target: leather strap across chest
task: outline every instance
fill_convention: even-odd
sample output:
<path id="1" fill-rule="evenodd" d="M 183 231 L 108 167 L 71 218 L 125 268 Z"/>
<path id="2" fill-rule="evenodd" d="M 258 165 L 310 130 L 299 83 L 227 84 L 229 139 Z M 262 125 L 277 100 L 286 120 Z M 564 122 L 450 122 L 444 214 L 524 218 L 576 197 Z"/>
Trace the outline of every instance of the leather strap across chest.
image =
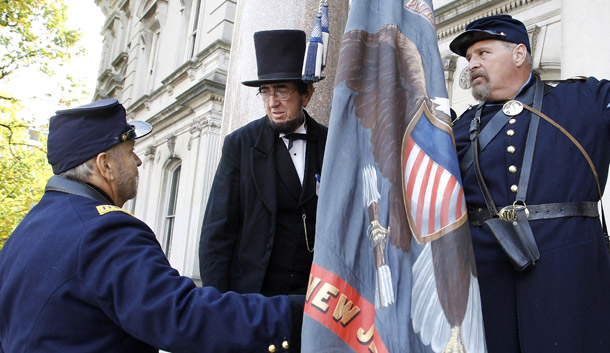
<path id="1" fill-rule="evenodd" d="M 564 133 L 583 155 L 592 170 L 597 186 L 600 199 L 602 195 L 598 176 L 595 166 L 584 148 L 567 130 L 540 111 L 541 109 L 544 83 L 536 76 L 536 81 L 520 98 L 528 101 L 533 87 L 534 96 L 533 101 L 533 108 L 526 104 L 522 106 L 531 113 L 530 122 L 517 194 L 515 202 L 527 207 L 530 220 L 580 216 L 587 217 L 599 217 L 597 202 L 581 202 L 555 203 L 535 205 L 526 205 L 527 188 L 532 164 L 537 130 L 540 117 Z M 501 208 L 496 207 L 487 188 L 478 164 L 478 153 L 485 147 L 478 145 L 487 129 L 484 142 L 488 143 L 501 130 L 508 120 L 501 110 L 494 116 L 483 131 L 479 133 L 480 119 L 483 103 L 477 109 L 470 130 L 471 145 L 465 156 L 472 156 L 459 162 L 463 173 L 473 164 L 476 177 L 487 205 L 487 209 L 469 210 L 469 223 L 474 226 L 481 226 L 486 220 L 497 217 Z M 604 233 L 608 234 L 602 204 L 602 224 Z"/>

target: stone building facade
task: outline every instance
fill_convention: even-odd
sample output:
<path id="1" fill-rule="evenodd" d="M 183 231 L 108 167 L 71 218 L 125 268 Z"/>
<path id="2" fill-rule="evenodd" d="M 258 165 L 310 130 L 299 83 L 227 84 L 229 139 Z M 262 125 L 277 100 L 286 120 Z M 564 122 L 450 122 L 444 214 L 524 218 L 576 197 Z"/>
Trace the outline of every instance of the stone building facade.
<path id="1" fill-rule="evenodd" d="M 94 0 L 107 18 L 102 29 L 104 40 L 95 99 L 115 97 L 127 108 L 128 119 L 149 121 L 154 127 L 154 133 L 138 141 L 136 151 L 143 161 L 137 198 L 124 206 L 154 229 L 171 263 L 184 275 L 199 280 L 197 255 L 200 229 L 206 202 L 218 160 L 223 136 L 252 119 L 264 115 L 262 105 L 251 117 L 235 119 L 235 111 L 238 106 L 253 110 L 252 91 L 242 94 L 240 80 L 256 78 L 253 49 L 241 50 L 243 46 L 251 46 L 251 32 L 255 29 L 302 28 L 309 34 L 312 22 L 290 9 L 306 7 L 315 8 L 319 0 L 180 0 Z M 448 43 L 464 30 L 467 23 L 479 17 L 494 14 L 510 14 L 524 22 L 530 34 L 535 71 L 545 80 L 553 81 L 576 75 L 594 75 L 600 77 L 610 77 L 610 45 L 584 33 L 610 33 L 610 2 L 604 0 L 434 0 L 439 46 L 445 69 L 445 77 L 452 106 L 459 114 L 474 102 L 469 93 L 466 61 L 450 52 Z M 334 7 L 331 34 L 337 50 L 347 13 L 348 0 L 330 0 Z M 332 67 L 325 83 L 319 87 L 321 106 L 318 116 L 327 124 L 332 93 Z M 234 53 L 251 52 L 250 57 Z M 249 77 L 238 76 L 238 71 Z"/>
<path id="2" fill-rule="evenodd" d="M 106 16 L 103 32 L 104 40 L 95 99 L 115 97 L 126 107 L 128 119 L 149 121 L 154 127 L 154 134 L 141 140 L 136 146 L 136 152 L 143 161 L 140 171 L 138 196 L 124 206 L 147 223 L 155 232 L 171 263 L 185 275 L 197 278 L 197 252 L 200 226 L 203 213 L 204 198 L 209 192 L 220 148 L 220 131 L 232 33 L 237 3 L 231 0 L 95 0 Z"/>

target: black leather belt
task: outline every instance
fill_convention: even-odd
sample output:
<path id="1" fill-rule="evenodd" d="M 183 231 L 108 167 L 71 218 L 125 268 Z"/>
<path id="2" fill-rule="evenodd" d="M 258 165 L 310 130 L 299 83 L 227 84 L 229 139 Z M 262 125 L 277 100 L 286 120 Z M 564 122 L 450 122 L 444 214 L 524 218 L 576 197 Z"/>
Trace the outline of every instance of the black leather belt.
<path id="1" fill-rule="evenodd" d="M 549 219 L 567 217 L 599 217 L 598 207 L 597 202 L 572 202 L 568 203 L 552 203 L 536 205 L 527 205 L 527 209 L 529 212 L 528 220 Z M 484 222 L 492 218 L 488 209 L 484 209 L 468 210 L 468 215 L 470 226 L 482 226 Z M 510 208 L 511 206 L 506 206 Z"/>

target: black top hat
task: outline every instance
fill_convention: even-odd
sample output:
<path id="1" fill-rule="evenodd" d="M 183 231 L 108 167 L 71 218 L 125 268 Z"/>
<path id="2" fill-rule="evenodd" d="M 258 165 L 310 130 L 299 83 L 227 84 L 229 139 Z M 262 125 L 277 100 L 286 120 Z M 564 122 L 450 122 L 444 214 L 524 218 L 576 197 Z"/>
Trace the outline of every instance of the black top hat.
<path id="1" fill-rule="evenodd" d="M 105 99 L 71 109 L 60 110 L 50 119 L 47 146 L 47 158 L 53 169 L 54 174 L 60 174 L 79 165 L 100 153 L 121 142 L 142 137 L 146 135 L 152 131 L 152 126 L 146 122 L 138 121 L 127 122 L 125 108 L 115 99 Z"/>
<path id="2" fill-rule="evenodd" d="M 268 31 L 259 31 L 254 34 L 254 42 L 256 54 L 258 74 L 258 80 L 243 81 L 242 84 L 253 87 L 257 87 L 265 84 L 277 82 L 302 80 L 302 72 L 306 47 L 306 33 L 300 30 L 272 30 Z"/>
<path id="3" fill-rule="evenodd" d="M 470 46 L 476 42 L 488 39 L 496 39 L 525 45 L 529 53 L 531 53 L 529 38 L 525 27 L 523 23 L 513 18 L 509 15 L 495 15 L 478 19 L 470 23 L 466 27 L 466 31 L 454 39 L 450 44 L 450 49 L 455 53 L 461 56 L 466 56 L 467 50 Z"/>

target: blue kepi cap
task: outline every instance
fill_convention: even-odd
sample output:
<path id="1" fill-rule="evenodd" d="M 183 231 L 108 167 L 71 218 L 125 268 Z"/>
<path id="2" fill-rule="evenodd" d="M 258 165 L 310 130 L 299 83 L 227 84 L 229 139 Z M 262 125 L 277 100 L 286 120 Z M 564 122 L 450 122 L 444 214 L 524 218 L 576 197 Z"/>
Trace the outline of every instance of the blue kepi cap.
<path id="1" fill-rule="evenodd" d="M 60 174 L 79 165 L 100 153 L 107 150 L 118 143 L 144 136 L 152 131 L 152 126 L 146 122 L 140 121 L 127 122 L 125 109 L 116 99 L 110 98 L 97 101 L 75 108 L 57 111 L 55 115 L 50 118 L 47 146 L 47 155 L 48 161 L 52 166 L 54 174 Z"/>
<path id="2" fill-rule="evenodd" d="M 468 24 L 464 33 L 461 34 L 450 43 L 450 49 L 455 53 L 461 56 L 466 56 L 467 50 L 472 44 L 482 40 L 493 39 L 506 41 L 525 45 L 531 55 L 530 43 L 526 28 L 522 22 L 513 18 L 509 15 L 495 15 L 478 19 Z"/>

